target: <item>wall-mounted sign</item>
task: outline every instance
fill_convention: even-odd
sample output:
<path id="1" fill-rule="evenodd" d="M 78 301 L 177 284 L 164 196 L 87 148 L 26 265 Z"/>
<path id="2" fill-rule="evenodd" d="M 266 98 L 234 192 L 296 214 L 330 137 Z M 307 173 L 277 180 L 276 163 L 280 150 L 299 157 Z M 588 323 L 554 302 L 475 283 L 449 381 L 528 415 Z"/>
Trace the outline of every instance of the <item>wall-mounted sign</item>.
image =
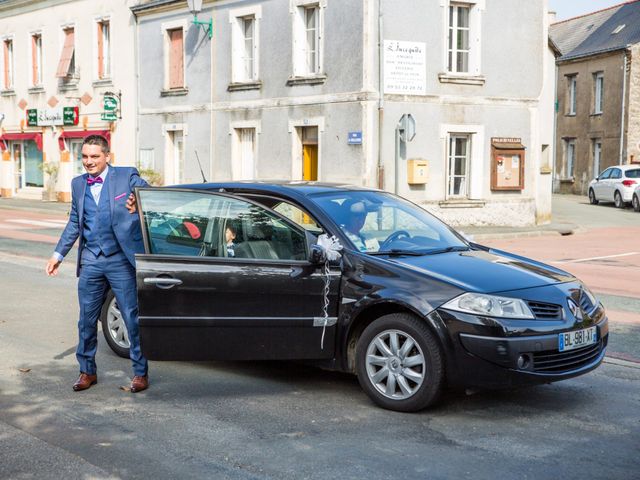
<path id="1" fill-rule="evenodd" d="M 524 174 L 525 148 L 522 144 L 520 138 L 508 137 L 491 138 L 492 154 L 491 183 L 491 190 L 524 190 Z"/>
<path id="2" fill-rule="evenodd" d="M 362 143 L 362 131 L 354 131 L 348 133 L 348 144 L 351 145 L 361 145 Z"/>
<path id="3" fill-rule="evenodd" d="M 426 43 L 420 42 L 412 42 L 384 40 L 384 94 L 426 95 Z"/>
<path id="4" fill-rule="evenodd" d="M 118 112 L 119 103 L 118 98 L 114 95 L 104 95 L 103 100 L 103 107 L 104 111 L 101 115 L 101 120 L 106 121 L 116 121 L 118 118 Z"/>
<path id="5" fill-rule="evenodd" d="M 28 126 L 36 127 L 51 126 L 70 126 L 77 125 L 79 121 L 79 107 L 57 107 L 59 108 L 37 109 L 28 109 L 26 112 Z"/>

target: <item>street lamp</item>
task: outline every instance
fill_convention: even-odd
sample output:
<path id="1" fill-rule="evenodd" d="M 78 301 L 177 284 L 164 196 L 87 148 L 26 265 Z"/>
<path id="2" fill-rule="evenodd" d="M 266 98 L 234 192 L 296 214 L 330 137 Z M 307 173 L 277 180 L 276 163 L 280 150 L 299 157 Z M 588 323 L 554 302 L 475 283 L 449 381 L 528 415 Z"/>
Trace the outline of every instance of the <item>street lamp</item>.
<path id="1" fill-rule="evenodd" d="M 202 9 L 202 0 L 187 0 L 188 6 L 190 12 L 194 17 L 192 21 L 193 25 L 199 25 L 205 27 L 205 32 L 208 33 L 209 39 L 212 39 L 212 29 L 213 31 L 212 22 L 212 17 L 207 21 L 202 21 L 198 20 L 197 16 Z"/>

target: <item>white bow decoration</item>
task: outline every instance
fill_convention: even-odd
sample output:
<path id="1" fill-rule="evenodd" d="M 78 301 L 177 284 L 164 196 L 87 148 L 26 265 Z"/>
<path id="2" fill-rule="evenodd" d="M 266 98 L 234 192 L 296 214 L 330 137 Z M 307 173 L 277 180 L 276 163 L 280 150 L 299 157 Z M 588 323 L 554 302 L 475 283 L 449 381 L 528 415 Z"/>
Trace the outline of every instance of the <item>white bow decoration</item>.
<path id="1" fill-rule="evenodd" d="M 330 237 L 326 234 L 321 234 L 318 238 L 317 244 L 324 250 L 326 257 L 327 261 L 333 261 L 338 260 L 341 256 L 340 251 L 343 248 L 336 236 L 332 236 Z"/>

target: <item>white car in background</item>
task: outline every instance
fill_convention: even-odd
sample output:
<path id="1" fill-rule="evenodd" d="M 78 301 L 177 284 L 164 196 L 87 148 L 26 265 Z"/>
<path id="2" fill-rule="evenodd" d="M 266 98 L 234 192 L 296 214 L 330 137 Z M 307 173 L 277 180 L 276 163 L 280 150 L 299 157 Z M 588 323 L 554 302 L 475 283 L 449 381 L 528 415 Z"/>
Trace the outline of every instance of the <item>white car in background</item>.
<path id="1" fill-rule="evenodd" d="M 632 198 L 632 205 L 634 209 L 636 212 L 640 212 L 640 185 L 635 188 Z"/>
<path id="2" fill-rule="evenodd" d="M 619 165 L 607 168 L 597 177 L 590 182 L 588 192 L 590 203 L 595 205 L 601 202 L 613 202 L 617 208 L 622 208 L 627 204 L 632 202 L 634 192 L 640 184 L 640 165 Z"/>

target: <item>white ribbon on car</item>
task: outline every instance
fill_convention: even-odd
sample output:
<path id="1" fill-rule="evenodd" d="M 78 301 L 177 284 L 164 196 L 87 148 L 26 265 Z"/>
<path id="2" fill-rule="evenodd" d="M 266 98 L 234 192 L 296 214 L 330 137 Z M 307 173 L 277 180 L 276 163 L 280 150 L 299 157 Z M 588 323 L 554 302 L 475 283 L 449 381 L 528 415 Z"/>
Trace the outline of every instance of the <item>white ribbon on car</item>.
<path id="1" fill-rule="evenodd" d="M 323 304 L 322 313 L 323 327 L 321 339 L 321 348 L 323 351 L 324 345 L 324 340 L 326 328 L 329 319 L 328 310 L 329 306 L 330 282 L 330 262 L 335 261 L 341 258 L 340 250 L 343 248 L 338 239 L 334 236 L 329 237 L 327 234 L 321 234 L 318 238 L 317 245 L 322 249 L 324 258 L 324 266 L 323 270 L 324 278 Z"/>

